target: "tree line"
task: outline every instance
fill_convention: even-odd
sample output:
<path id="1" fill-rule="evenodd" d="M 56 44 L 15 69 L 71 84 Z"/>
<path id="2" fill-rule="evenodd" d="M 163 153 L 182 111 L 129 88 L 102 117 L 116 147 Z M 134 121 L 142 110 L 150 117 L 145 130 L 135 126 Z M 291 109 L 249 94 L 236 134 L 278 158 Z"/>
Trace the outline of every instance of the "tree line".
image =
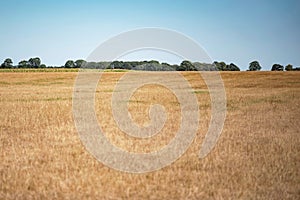
<path id="1" fill-rule="evenodd" d="M 227 64 L 224 62 L 219 62 L 207 63 L 193 62 L 186 60 L 182 61 L 180 65 L 175 64 L 171 65 L 167 63 L 161 63 L 155 60 L 145 61 L 124 61 L 102 62 L 88 62 L 82 59 L 79 59 L 75 61 L 71 60 L 66 61 L 65 65 L 61 66 L 47 66 L 41 62 L 41 59 L 37 57 L 26 60 L 22 60 L 15 66 L 11 58 L 6 58 L 1 65 L 0 68 L 77 68 L 100 69 L 118 69 L 133 70 L 156 71 L 240 71 L 239 67 L 233 63 Z M 290 64 L 284 67 L 284 66 L 279 64 L 275 64 L 271 67 L 271 71 L 300 71 L 300 67 L 292 68 L 294 67 Z M 260 71 L 262 67 L 257 60 L 249 63 L 248 71 Z"/>

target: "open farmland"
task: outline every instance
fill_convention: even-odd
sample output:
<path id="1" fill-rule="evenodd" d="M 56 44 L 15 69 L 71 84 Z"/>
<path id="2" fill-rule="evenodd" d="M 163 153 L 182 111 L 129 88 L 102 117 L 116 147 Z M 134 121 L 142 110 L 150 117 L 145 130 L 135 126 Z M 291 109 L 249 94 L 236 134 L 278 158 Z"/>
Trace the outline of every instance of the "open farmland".
<path id="1" fill-rule="evenodd" d="M 222 134 L 217 144 L 207 157 L 199 159 L 198 154 L 209 124 L 211 108 L 209 94 L 205 84 L 197 72 L 183 72 L 184 77 L 190 82 L 199 101 L 200 115 L 200 122 L 197 136 L 184 155 L 171 165 L 158 171 L 142 174 L 133 174 L 116 171 L 102 164 L 86 151 L 80 140 L 74 124 L 72 110 L 72 99 L 73 87 L 77 74 L 76 72 L 1 72 L 0 78 L 0 199 L 122 199 L 126 198 L 133 199 L 238 199 L 300 199 L 300 139 L 299 135 L 300 125 L 300 72 L 222 72 L 227 98 L 227 115 Z M 129 101 L 129 110 L 135 122 L 142 125 L 149 121 L 147 113 L 150 103 L 159 103 L 164 105 L 168 118 L 162 132 L 152 138 L 146 139 L 131 138 L 120 131 L 113 120 L 110 103 L 115 84 L 125 72 L 104 72 L 96 90 L 96 112 L 99 123 L 111 142 L 127 151 L 138 152 L 149 152 L 157 150 L 167 144 L 173 137 L 180 124 L 180 106 L 172 92 L 163 87 L 155 85 L 147 85 L 136 91 Z"/>

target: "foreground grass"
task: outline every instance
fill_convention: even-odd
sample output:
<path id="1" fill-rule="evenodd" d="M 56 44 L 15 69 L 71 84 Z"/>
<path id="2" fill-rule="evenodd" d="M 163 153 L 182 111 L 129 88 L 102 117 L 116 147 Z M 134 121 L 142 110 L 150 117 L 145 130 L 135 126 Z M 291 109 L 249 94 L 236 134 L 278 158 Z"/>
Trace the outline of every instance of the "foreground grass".
<path id="1" fill-rule="evenodd" d="M 79 139 L 72 117 L 72 98 L 73 86 L 77 73 L 72 72 L 64 73 L 41 72 L 29 73 L 0 73 L 0 199 L 60 199 L 64 198 L 75 199 L 120 199 L 124 198 L 137 199 L 199 199 L 203 198 L 248 199 L 300 199 L 300 173 L 300 144 L 299 129 L 300 107 L 299 103 L 300 93 L 300 73 L 290 72 L 221 72 L 227 95 L 227 116 L 222 134 L 216 146 L 210 154 L 202 160 L 198 160 L 198 153 L 207 129 L 210 118 L 210 99 L 205 84 L 197 73 L 190 72 L 182 73 L 194 88 L 194 94 L 198 97 L 201 117 L 197 136 L 186 153 L 173 164 L 161 170 L 145 174 L 131 174 L 115 171 L 96 161 L 85 149 Z M 150 103 L 156 102 L 164 105 L 168 115 L 168 119 L 162 132 L 150 139 L 141 140 L 128 137 L 118 129 L 112 117 L 110 100 L 116 82 L 124 73 L 110 72 L 102 75 L 96 94 L 96 108 L 98 120 L 110 141 L 121 148 L 135 152 L 148 152 L 160 149 L 172 139 L 178 127 L 180 116 L 180 107 L 175 96 L 164 87 L 153 85 L 148 85 L 136 91 L 129 102 L 129 110 L 134 121 L 139 124 L 148 124 L 147 110 Z"/>

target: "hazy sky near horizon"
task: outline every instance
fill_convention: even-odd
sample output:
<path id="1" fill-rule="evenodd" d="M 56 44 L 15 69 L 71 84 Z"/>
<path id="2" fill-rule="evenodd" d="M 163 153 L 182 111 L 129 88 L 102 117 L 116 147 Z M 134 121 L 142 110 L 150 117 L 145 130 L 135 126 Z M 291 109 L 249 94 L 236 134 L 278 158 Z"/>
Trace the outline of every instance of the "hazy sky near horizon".
<path id="1" fill-rule="evenodd" d="M 63 65 L 67 59 L 85 58 L 99 45 L 106 40 L 120 33 L 134 29 L 146 27 L 154 27 L 165 28 L 177 31 L 191 37 L 205 49 L 212 60 L 223 61 L 236 64 L 243 70 L 247 69 L 249 62 L 256 60 L 260 62 L 264 70 L 270 70 L 272 64 L 277 63 L 284 65 L 291 64 L 300 67 L 300 0 L 220 0 L 155 0 L 151 1 L 133 0 L 128 1 L 114 0 L 108 1 L 94 0 L 78 1 L 80 0 L 51 1 L 29 0 L 25 1 L 19 0 L 0 0 L 1 11 L 0 18 L 0 63 L 7 57 L 12 58 L 15 64 L 22 60 L 32 57 L 40 57 L 43 63 L 50 65 Z M 153 54 L 151 58 L 172 63 L 177 62 L 175 59 Z M 133 54 L 128 58 L 137 60 L 146 59 Z"/>

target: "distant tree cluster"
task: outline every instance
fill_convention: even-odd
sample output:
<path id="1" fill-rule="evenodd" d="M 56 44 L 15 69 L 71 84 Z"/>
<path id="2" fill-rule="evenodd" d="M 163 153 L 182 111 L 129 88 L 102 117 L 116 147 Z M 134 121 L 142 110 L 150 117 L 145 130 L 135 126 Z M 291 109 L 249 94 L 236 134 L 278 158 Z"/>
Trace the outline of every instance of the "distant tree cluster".
<path id="1" fill-rule="evenodd" d="M 219 62 L 215 61 L 214 64 L 218 71 L 240 71 L 239 67 L 232 63 L 231 62 L 228 66 L 227 64 L 223 62 Z"/>
<path id="2" fill-rule="evenodd" d="M 218 62 L 216 61 L 211 64 L 209 63 L 191 62 L 187 60 L 182 61 L 180 65 L 171 65 L 167 63 L 161 63 L 155 60 L 145 61 L 124 61 L 102 62 L 88 62 L 82 59 L 79 59 L 75 61 L 71 60 L 66 61 L 65 65 L 61 66 L 47 66 L 41 62 L 41 59 L 37 57 L 26 60 L 21 60 L 17 65 L 13 65 L 13 62 L 11 58 L 5 59 L 0 68 L 59 68 L 77 68 L 100 69 L 119 69 L 132 70 L 155 71 L 240 71 L 239 67 L 233 63 L 227 64 L 224 62 Z M 296 71 L 300 70 L 300 68 L 295 68 L 291 65 L 283 66 L 279 64 L 274 64 L 271 69 L 273 71 L 283 71 L 284 69 L 287 71 Z M 249 64 L 249 69 L 246 71 L 260 71 L 261 67 L 258 61 L 254 61 Z"/>
<path id="3" fill-rule="evenodd" d="M 18 65 L 13 65 L 13 63 L 12 59 L 8 58 L 4 60 L 5 61 L 1 64 L 1 68 L 46 68 L 46 66 L 45 64 L 41 64 L 41 59 L 37 57 L 35 58 L 31 58 L 27 61 L 28 60 L 23 60 L 18 63 Z"/>
<path id="4" fill-rule="evenodd" d="M 289 64 L 284 67 L 283 65 L 278 64 L 274 64 L 271 69 L 271 71 L 284 71 L 284 69 L 287 71 L 300 71 L 300 67 L 293 68 L 293 65 Z"/>
<path id="5" fill-rule="evenodd" d="M 284 71 L 284 69 L 287 71 L 300 71 L 300 67 L 292 68 L 294 67 L 290 64 L 289 64 L 284 67 L 283 65 L 277 64 L 273 64 L 272 69 L 271 67 L 271 71 Z M 258 61 L 254 61 L 250 63 L 249 64 L 249 69 L 246 71 L 260 71 L 261 69 L 261 67 Z"/>

